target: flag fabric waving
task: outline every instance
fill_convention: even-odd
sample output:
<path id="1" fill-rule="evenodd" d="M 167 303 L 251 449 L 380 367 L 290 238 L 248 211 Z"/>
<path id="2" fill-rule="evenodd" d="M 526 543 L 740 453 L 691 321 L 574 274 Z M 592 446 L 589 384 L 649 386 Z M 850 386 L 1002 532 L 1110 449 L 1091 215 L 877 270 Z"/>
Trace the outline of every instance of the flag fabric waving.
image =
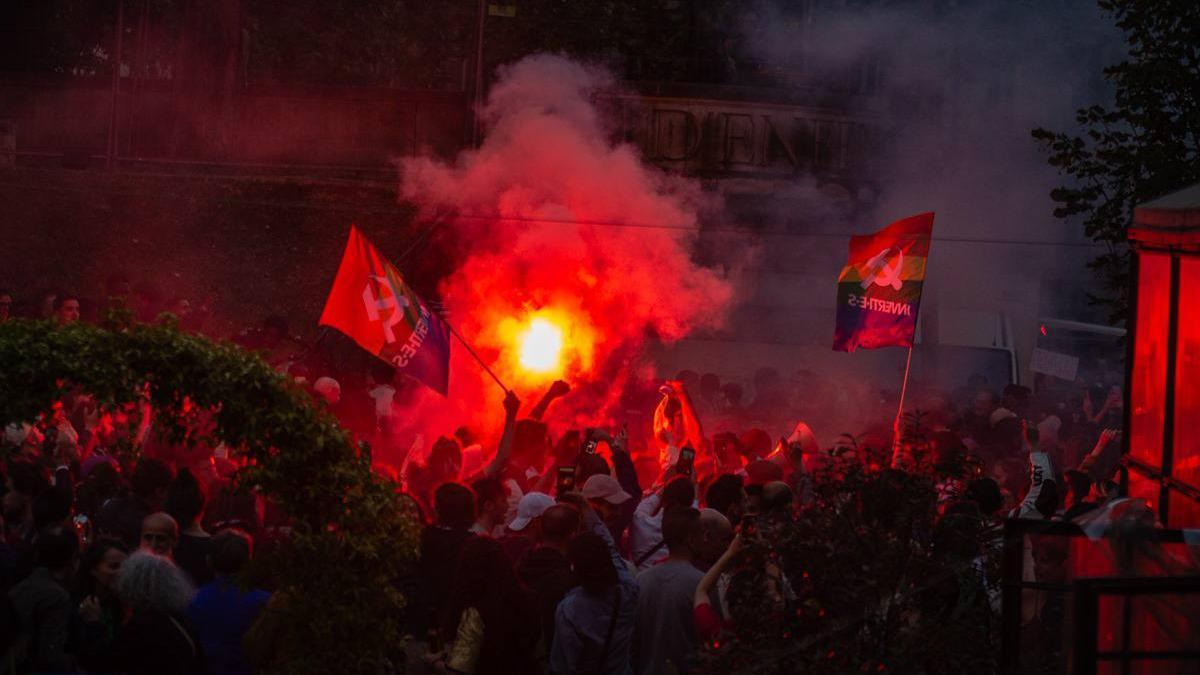
<path id="1" fill-rule="evenodd" d="M 407 286 L 398 270 L 384 258 L 356 227 L 352 226 L 343 257 L 319 322 L 320 325 L 334 328 L 348 336 L 364 349 L 445 396 L 448 388 L 450 346 L 448 326 Z"/>
<path id="2" fill-rule="evenodd" d="M 851 237 L 848 262 L 839 276 L 837 299 L 837 315 L 833 350 L 851 352 L 858 348 L 877 348 L 889 346 L 912 346 L 920 301 L 932 229 L 934 214 L 929 212 L 902 219 L 873 234 Z"/>

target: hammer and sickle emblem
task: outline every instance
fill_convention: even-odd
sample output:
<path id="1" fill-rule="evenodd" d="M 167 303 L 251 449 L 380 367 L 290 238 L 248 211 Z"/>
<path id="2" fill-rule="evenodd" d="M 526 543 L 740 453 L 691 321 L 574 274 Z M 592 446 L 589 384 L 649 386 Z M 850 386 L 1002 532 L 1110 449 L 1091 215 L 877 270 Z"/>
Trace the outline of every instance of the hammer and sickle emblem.
<path id="1" fill-rule="evenodd" d="M 386 320 L 383 320 L 382 327 L 386 343 L 392 343 L 397 340 L 392 329 L 404 319 L 405 310 L 409 305 L 408 298 L 396 292 L 387 276 L 369 275 L 369 279 L 374 279 L 378 284 L 380 289 L 386 289 L 389 297 L 376 298 L 369 280 L 365 286 L 362 295 L 368 318 L 373 321 L 381 321 L 380 311 L 391 310 Z"/>
<path id="2" fill-rule="evenodd" d="M 894 248 L 888 248 L 881 251 L 869 260 L 866 266 L 866 271 L 860 286 L 865 290 L 874 284 L 881 286 L 889 286 L 896 290 L 900 290 L 903 283 L 899 277 L 902 270 L 904 257 L 902 250 Z M 893 265 L 888 265 L 889 256 L 895 253 L 895 261 Z"/>

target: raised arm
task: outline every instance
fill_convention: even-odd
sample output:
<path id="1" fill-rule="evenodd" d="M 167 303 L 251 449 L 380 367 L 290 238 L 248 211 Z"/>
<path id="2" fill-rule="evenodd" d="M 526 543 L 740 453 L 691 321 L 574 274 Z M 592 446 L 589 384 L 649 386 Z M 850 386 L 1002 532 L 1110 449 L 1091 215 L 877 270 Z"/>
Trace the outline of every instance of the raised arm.
<path id="1" fill-rule="evenodd" d="M 623 430 L 615 436 L 608 439 L 610 448 L 615 476 L 621 487 L 636 500 L 640 501 L 643 494 L 634 464 L 628 450 L 627 431 Z"/>
<path id="2" fill-rule="evenodd" d="M 498 449 L 494 457 L 482 471 L 485 476 L 493 478 L 499 475 L 506 466 L 511 455 L 514 442 L 517 415 L 520 405 L 520 401 L 512 391 L 507 391 L 503 404 L 506 415 L 504 427 Z"/>
<path id="3" fill-rule="evenodd" d="M 683 384 L 677 381 L 669 381 L 659 391 L 664 394 L 655 411 L 653 425 L 653 433 L 660 446 L 659 459 L 664 472 L 678 461 L 679 449 L 687 445 L 698 451 L 703 451 L 711 448 L 704 437 L 700 420 Z M 671 412 L 671 401 L 677 403 L 681 423 L 677 429 Z"/>
<path id="4" fill-rule="evenodd" d="M 580 493 L 574 492 L 559 497 L 562 502 L 570 503 L 580 509 L 583 528 L 601 537 L 607 545 L 612 563 L 617 573 L 619 581 L 623 583 L 634 583 L 634 579 L 620 553 L 608 529 Z"/>
<path id="5" fill-rule="evenodd" d="M 611 561 L 621 582 L 628 583 L 633 583 L 634 579 L 620 553 L 608 529 L 597 515 L 589 508 L 584 514 L 584 526 L 588 529 L 601 537 L 605 542 L 609 551 Z"/>
<path id="6" fill-rule="evenodd" d="M 546 393 L 533 409 L 529 416 L 532 419 L 541 421 L 550 404 L 555 400 L 567 394 L 570 390 L 569 385 L 561 380 L 556 380 L 550 387 Z"/>
<path id="7" fill-rule="evenodd" d="M 1098 482 L 1110 476 L 1113 470 L 1121 462 L 1121 444 L 1118 442 L 1121 436 L 1121 431 L 1117 429 L 1105 429 L 1100 434 L 1096 444 L 1089 454 L 1090 475 L 1094 482 Z"/>
<path id="8" fill-rule="evenodd" d="M 1035 518 L 1041 516 L 1036 507 L 1037 501 L 1043 490 L 1046 481 L 1054 479 L 1053 467 L 1049 455 L 1030 445 L 1023 425 L 1023 435 L 1029 456 L 1031 475 L 1031 486 L 1021 503 L 1018 510 L 1018 518 Z"/>
<path id="9" fill-rule="evenodd" d="M 696 449 L 701 449 L 705 444 L 701 421 L 691 401 L 689 393 L 681 382 L 673 382 L 672 386 L 681 405 L 685 435 L 688 442 Z"/>
<path id="10" fill-rule="evenodd" d="M 728 567 L 733 559 L 742 547 L 741 535 L 737 534 L 733 539 L 718 561 L 711 566 L 697 586 L 694 595 L 693 607 L 697 607 L 704 604 L 711 604 L 711 591 L 716 585 L 720 577 Z"/>

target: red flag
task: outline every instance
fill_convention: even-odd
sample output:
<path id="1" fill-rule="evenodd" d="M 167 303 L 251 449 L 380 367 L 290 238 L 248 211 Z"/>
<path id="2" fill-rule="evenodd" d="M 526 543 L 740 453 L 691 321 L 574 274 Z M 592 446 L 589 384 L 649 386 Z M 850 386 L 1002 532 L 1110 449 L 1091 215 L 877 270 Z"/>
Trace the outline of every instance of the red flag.
<path id="1" fill-rule="evenodd" d="M 342 260 L 319 322 L 345 334 L 366 350 L 442 394 L 447 394 L 449 367 L 449 329 L 405 283 L 399 271 L 384 258 L 356 227 L 352 226 Z"/>
<path id="2" fill-rule="evenodd" d="M 922 289 L 934 215 L 930 212 L 902 219 L 871 235 L 851 237 L 848 262 L 839 278 L 834 350 L 851 352 L 858 348 L 876 348 L 890 346 L 912 346 Z"/>

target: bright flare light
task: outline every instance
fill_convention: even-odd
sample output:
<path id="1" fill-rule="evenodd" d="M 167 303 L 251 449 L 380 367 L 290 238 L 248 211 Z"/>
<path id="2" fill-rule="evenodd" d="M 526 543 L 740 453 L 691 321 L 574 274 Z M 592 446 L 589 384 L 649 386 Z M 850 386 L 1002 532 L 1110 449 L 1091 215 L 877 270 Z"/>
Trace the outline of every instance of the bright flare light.
<path id="1" fill-rule="evenodd" d="M 547 373 L 554 372 L 560 369 L 560 360 L 563 344 L 563 333 L 561 329 L 543 318 L 533 318 L 530 323 L 528 328 L 520 337 L 520 353 L 519 362 L 522 367 L 530 371 L 541 373 Z"/>

